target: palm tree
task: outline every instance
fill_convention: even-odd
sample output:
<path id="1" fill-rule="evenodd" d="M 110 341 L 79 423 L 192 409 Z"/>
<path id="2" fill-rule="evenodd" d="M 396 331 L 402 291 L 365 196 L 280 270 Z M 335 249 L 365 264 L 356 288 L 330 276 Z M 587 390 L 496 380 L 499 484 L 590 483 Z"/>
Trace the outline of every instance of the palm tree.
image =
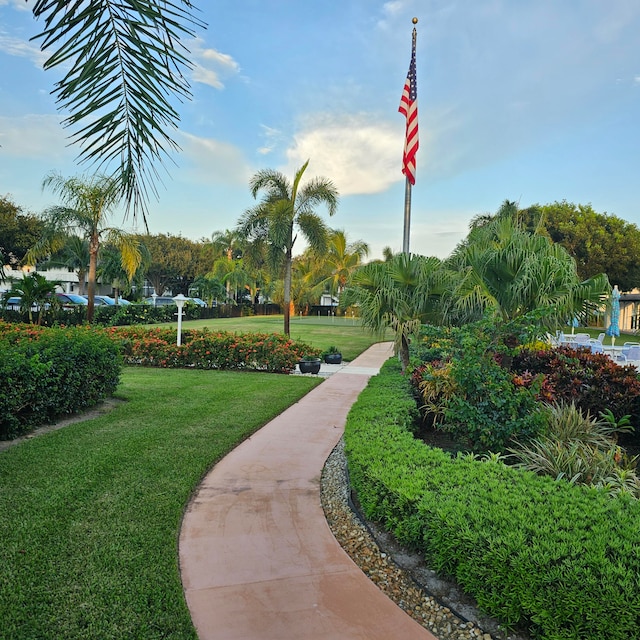
<path id="1" fill-rule="evenodd" d="M 411 337 L 417 334 L 421 324 L 428 320 L 433 320 L 446 280 L 446 273 L 442 268 L 442 263 L 438 258 L 400 253 L 387 262 L 373 262 L 361 267 L 354 272 L 345 290 L 341 303 L 343 307 L 358 305 L 362 324 L 382 337 L 388 328 L 393 329 L 395 336 L 395 351 L 399 356 L 404 372 L 409 362 L 409 346 Z"/>
<path id="2" fill-rule="evenodd" d="M 452 322 L 467 322 L 479 319 L 487 310 L 507 321 L 538 309 L 546 309 L 545 324 L 552 328 L 576 316 L 586 316 L 589 310 L 596 308 L 611 289 L 606 275 L 602 274 L 580 282 L 575 261 L 562 246 L 539 234 L 527 232 L 513 215 L 500 215 L 473 228 L 465 241 L 461 243 L 447 260 L 447 267 L 458 274 L 457 283 L 451 289 L 446 301 L 445 316 Z"/>
<path id="3" fill-rule="evenodd" d="M 188 51 L 180 41 L 181 36 L 195 37 L 195 28 L 205 28 L 205 24 L 196 17 L 193 2 L 144 0 L 128 3 L 105 0 L 101 2 L 46 2 L 39 0 L 33 3 L 33 16 L 44 21 L 44 30 L 34 38 L 40 39 L 42 52 L 51 52 L 44 69 L 62 66 L 66 74 L 55 86 L 54 92 L 60 109 L 70 113 L 62 124 L 76 129 L 71 139 L 81 147 L 79 160 L 102 168 L 113 162 L 118 164 L 111 177 L 117 190 L 124 196 L 127 206 L 132 205 L 134 216 L 140 211 L 146 226 L 146 199 L 149 192 L 156 194 L 157 167 L 178 147 L 169 132 L 178 128 L 179 116 L 171 102 L 171 98 L 191 98 L 190 86 L 183 72 L 193 67 Z"/>
<path id="4" fill-rule="evenodd" d="M 218 278 L 226 285 L 227 297 L 239 302 L 238 297 L 238 290 L 242 290 L 249 289 L 252 279 L 250 273 L 246 270 L 243 259 L 229 259 L 225 256 L 220 258 L 215 262 L 211 275 Z M 233 289 L 233 295 L 230 294 Z"/>
<path id="5" fill-rule="evenodd" d="M 91 323 L 93 318 L 98 256 L 101 242 L 104 240 L 119 248 L 122 256 L 122 264 L 131 279 L 141 263 L 142 258 L 138 240 L 132 235 L 115 228 L 106 226 L 109 216 L 120 201 L 122 196 L 117 184 L 112 178 L 101 175 L 65 178 L 58 173 L 54 172 L 47 175 L 43 182 L 43 188 L 51 187 L 54 193 L 61 198 L 63 205 L 50 207 L 44 215 L 46 229 L 44 235 L 28 253 L 29 260 L 53 253 L 61 248 L 69 234 L 79 234 L 89 242 L 88 300 L 87 319 Z"/>
<path id="6" fill-rule="evenodd" d="M 217 278 L 211 274 L 201 275 L 195 278 L 189 289 L 190 295 L 194 294 L 206 301 L 209 308 L 213 307 L 213 302 L 225 297 L 226 293 L 226 289 L 223 283 Z"/>
<path id="7" fill-rule="evenodd" d="M 41 324 L 43 312 L 47 303 L 51 301 L 51 297 L 55 292 L 57 286 L 62 283 L 59 281 L 50 281 L 40 274 L 34 272 L 28 275 L 24 275 L 21 281 L 14 282 L 10 290 L 4 294 L 5 300 L 13 296 L 20 296 L 20 311 L 23 313 L 28 313 L 29 322 L 33 324 L 33 309 L 38 308 L 38 316 L 37 325 Z"/>
<path id="8" fill-rule="evenodd" d="M 211 242 L 217 255 L 226 257 L 230 260 L 242 257 L 243 253 L 243 240 L 237 230 L 227 230 L 223 231 L 217 231 L 212 234 Z"/>
<path id="9" fill-rule="evenodd" d="M 306 313 L 311 305 L 316 304 L 323 292 L 324 286 L 323 280 L 319 277 L 320 259 L 307 249 L 301 256 L 294 258 L 292 265 L 291 300 L 293 304 L 293 308 L 301 313 Z"/>
<path id="10" fill-rule="evenodd" d="M 362 260 L 369 255 L 369 245 L 361 240 L 349 243 L 344 230 L 335 230 L 330 233 L 327 252 L 322 258 L 322 268 L 330 273 L 322 282 L 329 284 L 331 293 L 340 296 L 352 272 L 362 264 Z"/>
<path id="11" fill-rule="evenodd" d="M 39 268 L 46 269 L 52 267 L 64 267 L 77 272 L 78 282 L 78 293 L 83 296 L 86 277 L 89 268 L 90 260 L 89 244 L 86 238 L 74 235 L 68 237 L 62 249 L 48 260 L 39 264 Z"/>
<path id="12" fill-rule="evenodd" d="M 259 192 L 263 192 L 262 200 L 258 205 L 246 211 L 239 220 L 238 229 L 242 236 L 251 241 L 258 239 L 264 241 L 268 248 L 270 261 L 274 268 L 281 268 L 284 285 L 284 334 L 290 335 L 291 274 L 294 245 L 297 239 L 297 229 L 303 236 L 312 250 L 318 253 L 326 249 L 328 228 L 314 210 L 317 205 L 323 204 L 327 206 L 329 215 L 333 216 L 337 208 L 338 200 L 338 193 L 332 182 L 324 178 L 314 178 L 301 187 L 301 181 L 309 160 L 296 172 L 292 184 L 282 173 L 271 170 L 263 170 L 256 173 L 250 180 L 251 195 L 256 198 Z"/>
<path id="13" fill-rule="evenodd" d="M 117 304 L 121 293 L 128 295 L 132 290 L 134 282 L 141 290 L 144 283 L 144 271 L 150 260 L 150 255 L 144 244 L 139 244 L 142 261 L 132 278 L 123 265 L 122 253 L 116 246 L 108 245 L 101 247 L 96 273 L 99 280 L 103 283 L 109 283 L 114 291 L 114 298 Z"/>

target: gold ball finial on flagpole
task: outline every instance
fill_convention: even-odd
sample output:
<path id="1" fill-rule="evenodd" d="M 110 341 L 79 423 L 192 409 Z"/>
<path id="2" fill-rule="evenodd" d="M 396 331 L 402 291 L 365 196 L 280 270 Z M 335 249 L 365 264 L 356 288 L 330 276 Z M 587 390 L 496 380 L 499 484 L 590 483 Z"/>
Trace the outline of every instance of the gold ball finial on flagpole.
<path id="1" fill-rule="evenodd" d="M 415 16 L 412 20 L 412 22 L 414 25 L 418 23 L 418 18 L 416 17 Z"/>

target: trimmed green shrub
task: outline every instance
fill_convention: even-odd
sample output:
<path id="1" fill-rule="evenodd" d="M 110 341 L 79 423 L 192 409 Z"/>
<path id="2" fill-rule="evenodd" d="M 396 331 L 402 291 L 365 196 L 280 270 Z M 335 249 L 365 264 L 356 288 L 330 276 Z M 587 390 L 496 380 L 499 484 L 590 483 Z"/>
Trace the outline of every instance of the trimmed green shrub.
<path id="1" fill-rule="evenodd" d="M 119 381 L 121 361 L 117 346 L 101 331 L 87 327 L 57 328 L 44 328 L 31 325 L 10 325 L 0 321 L 0 375 L 3 383 L 0 387 L 0 438 L 13 437 L 34 427 L 52 420 L 61 415 L 73 413 L 96 404 L 115 391 Z"/>
<path id="2" fill-rule="evenodd" d="M 415 406 L 407 380 L 401 377 L 397 362 L 389 361 L 378 376 L 373 378 L 349 413 L 344 433 L 351 480 L 367 518 L 383 523 L 401 542 L 420 551 L 435 570 L 455 577 L 464 590 L 474 597 L 482 609 L 508 625 L 526 626 L 540 640 L 627 640 L 640 637 L 640 503 L 624 496 L 610 498 L 604 491 L 569 484 L 513 468 L 496 461 L 482 462 L 469 456 L 454 458 L 415 439 L 409 431 Z"/>

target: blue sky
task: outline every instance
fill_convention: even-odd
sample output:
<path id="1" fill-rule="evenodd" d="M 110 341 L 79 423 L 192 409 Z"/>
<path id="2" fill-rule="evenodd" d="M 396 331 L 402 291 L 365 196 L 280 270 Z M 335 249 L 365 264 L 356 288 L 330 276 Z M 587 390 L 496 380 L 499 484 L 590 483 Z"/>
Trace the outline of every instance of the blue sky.
<path id="1" fill-rule="evenodd" d="M 640 3 L 636 0 L 350 0 L 311 2 L 288 0 L 196 0 L 208 29 L 186 44 L 191 52 L 193 101 L 178 106 L 182 121 L 175 137 L 182 149 L 159 188 L 159 199 L 150 201 L 149 231 L 177 234 L 196 240 L 234 226 L 242 212 L 254 203 L 248 189 L 248 178 L 260 168 L 278 169 L 290 176 L 306 160 L 311 159 L 306 175 L 333 179 L 341 194 L 341 205 L 329 224 L 371 244 L 372 257 L 379 257 L 384 246 L 401 251 L 403 234 L 404 178 L 400 170 L 405 122 L 397 110 L 409 62 L 413 16 L 418 17 L 417 73 L 420 133 L 416 183 L 412 195 L 411 252 L 446 257 L 467 232 L 470 219 L 478 213 L 495 212 L 506 198 L 525 206 L 565 199 L 640 224 L 640 37 Z M 73 162 L 78 149 L 68 147 L 51 91 L 60 71 L 44 72 L 39 48 L 29 40 L 40 28 L 30 12 L 35 0 L 0 0 L 0 192 L 35 214 L 56 201 L 39 187 L 45 174 L 54 169 L 70 177 L 88 171 Z"/>

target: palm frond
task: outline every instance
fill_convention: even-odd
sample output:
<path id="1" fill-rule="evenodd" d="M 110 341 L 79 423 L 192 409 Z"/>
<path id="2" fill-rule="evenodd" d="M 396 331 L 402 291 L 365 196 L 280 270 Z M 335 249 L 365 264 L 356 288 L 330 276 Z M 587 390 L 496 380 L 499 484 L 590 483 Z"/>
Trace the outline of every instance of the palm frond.
<path id="1" fill-rule="evenodd" d="M 186 0 L 180 2 L 144 0 L 117 2 L 110 0 L 64 2 L 60 0 L 39 0 L 33 7 L 34 17 L 44 19 L 44 30 L 33 38 L 41 40 L 41 50 L 52 52 L 45 64 L 45 70 L 64 65 L 70 69 L 55 85 L 54 92 L 59 108 L 69 113 L 62 124 L 73 129 L 71 140 L 80 145 L 79 160 L 103 171 L 116 163 L 111 175 L 134 215 L 141 214 L 145 225 L 149 191 L 157 196 L 158 169 L 178 146 L 171 136 L 180 121 L 171 99 L 190 99 L 191 93 L 184 72 L 193 66 L 181 41 L 182 36 L 195 36 L 195 29 L 206 27 L 195 15 L 192 3 Z"/>

